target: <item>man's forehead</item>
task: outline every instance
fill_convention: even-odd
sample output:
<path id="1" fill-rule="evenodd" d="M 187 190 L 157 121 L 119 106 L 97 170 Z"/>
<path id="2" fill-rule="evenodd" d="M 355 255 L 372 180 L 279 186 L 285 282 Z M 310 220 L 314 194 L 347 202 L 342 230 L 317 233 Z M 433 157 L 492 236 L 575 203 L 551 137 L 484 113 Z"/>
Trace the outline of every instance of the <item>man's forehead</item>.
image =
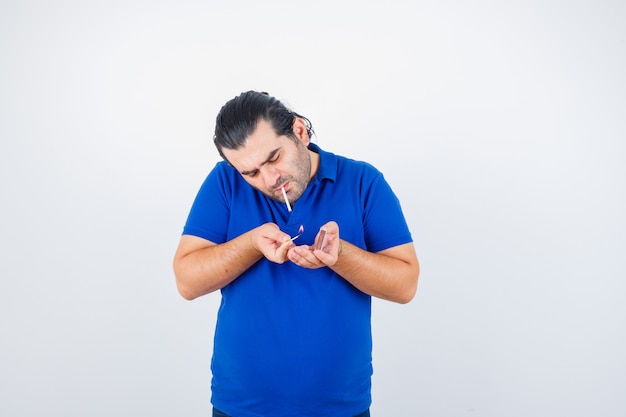
<path id="1" fill-rule="evenodd" d="M 276 156 L 289 140 L 287 138 L 275 136 L 271 137 L 251 136 L 242 147 L 236 150 L 228 149 L 223 150 L 224 155 L 229 162 L 240 172 L 245 172 L 252 171 L 259 168 Z"/>

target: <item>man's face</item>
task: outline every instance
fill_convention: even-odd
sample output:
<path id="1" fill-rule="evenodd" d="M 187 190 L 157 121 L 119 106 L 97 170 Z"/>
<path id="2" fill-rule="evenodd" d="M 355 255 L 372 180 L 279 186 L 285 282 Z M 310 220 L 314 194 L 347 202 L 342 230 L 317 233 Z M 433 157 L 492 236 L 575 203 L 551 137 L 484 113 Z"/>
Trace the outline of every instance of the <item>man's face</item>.
<path id="1" fill-rule="evenodd" d="M 294 123 L 294 132 L 299 139 L 295 140 L 287 136 L 278 136 L 269 122 L 260 119 L 254 132 L 248 137 L 244 146 L 237 150 L 223 149 L 224 156 L 250 185 L 269 197 L 278 201 L 284 201 L 281 187 L 284 187 L 290 202 L 294 202 L 302 196 L 313 174 L 311 167 L 311 154 L 307 147 L 309 139 L 307 134 L 302 132 L 297 125 L 301 120 L 297 119 Z"/>

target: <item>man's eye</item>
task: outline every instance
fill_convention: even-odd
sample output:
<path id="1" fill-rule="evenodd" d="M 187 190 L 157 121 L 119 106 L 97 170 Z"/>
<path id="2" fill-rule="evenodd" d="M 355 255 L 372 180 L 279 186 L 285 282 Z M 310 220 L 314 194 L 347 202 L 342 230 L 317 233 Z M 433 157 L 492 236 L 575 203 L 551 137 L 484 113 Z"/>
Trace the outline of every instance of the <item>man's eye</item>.
<path id="1" fill-rule="evenodd" d="M 275 157 L 268 161 L 272 163 L 275 162 L 279 159 L 280 155 L 276 155 Z"/>

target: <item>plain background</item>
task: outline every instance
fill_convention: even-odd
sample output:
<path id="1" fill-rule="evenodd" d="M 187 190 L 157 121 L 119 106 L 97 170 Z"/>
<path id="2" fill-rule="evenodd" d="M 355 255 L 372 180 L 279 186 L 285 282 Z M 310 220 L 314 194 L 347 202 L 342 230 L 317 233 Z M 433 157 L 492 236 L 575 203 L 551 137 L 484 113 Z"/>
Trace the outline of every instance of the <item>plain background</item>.
<path id="1" fill-rule="evenodd" d="M 219 293 L 187 303 L 176 292 L 171 262 L 186 216 L 201 181 L 219 158 L 211 142 L 214 118 L 223 103 L 248 88 L 270 92 L 313 121 L 321 148 L 373 163 L 382 170 L 403 203 L 423 269 L 416 299 L 406 306 L 374 300 L 374 416 L 626 416 L 626 220 L 626 4 L 622 1 L 315 1 L 119 1 L 76 1 L 4 1 L 0 6 L 0 274 L 0 416 L 208 416 L 212 338 Z"/>

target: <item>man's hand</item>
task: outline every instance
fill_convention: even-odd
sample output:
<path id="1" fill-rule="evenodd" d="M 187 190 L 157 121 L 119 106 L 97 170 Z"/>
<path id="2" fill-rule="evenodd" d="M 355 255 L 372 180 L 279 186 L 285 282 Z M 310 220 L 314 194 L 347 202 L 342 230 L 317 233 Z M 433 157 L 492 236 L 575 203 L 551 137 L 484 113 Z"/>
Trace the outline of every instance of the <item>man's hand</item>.
<path id="1" fill-rule="evenodd" d="M 252 230 L 250 234 L 250 239 L 251 245 L 267 259 L 273 262 L 280 264 L 284 263 L 287 259 L 287 255 L 289 250 L 295 247 L 289 235 L 281 231 L 277 225 L 273 223 L 266 223 Z"/>
<path id="2" fill-rule="evenodd" d="M 288 256 L 289 260 L 298 265 L 305 268 L 314 269 L 326 266 L 332 266 L 336 263 L 341 250 L 341 243 L 339 235 L 339 228 L 336 222 L 332 221 L 322 226 L 319 231 L 312 246 L 307 245 L 295 246 L 288 249 Z"/>
<path id="3" fill-rule="evenodd" d="M 338 225 L 334 222 L 329 222 L 321 227 L 320 232 L 316 237 L 313 246 L 306 245 L 293 247 L 287 251 L 289 260 L 302 267 L 312 269 L 327 266 L 355 287 L 363 292 L 372 296 L 400 303 L 407 303 L 414 297 L 417 287 L 419 272 L 419 263 L 412 243 L 403 244 L 374 253 L 362 249 L 346 241 L 340 239 Z M 326 231 L 323 239 L 321 231 Z"/>

